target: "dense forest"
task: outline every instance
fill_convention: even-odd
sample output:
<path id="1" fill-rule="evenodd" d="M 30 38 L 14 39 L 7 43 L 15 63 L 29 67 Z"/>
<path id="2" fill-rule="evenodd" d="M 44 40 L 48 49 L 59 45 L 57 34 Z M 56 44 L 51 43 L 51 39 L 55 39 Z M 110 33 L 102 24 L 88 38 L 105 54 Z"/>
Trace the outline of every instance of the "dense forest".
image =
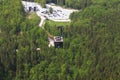
<path id="1" fill-rule="evenodd" d="M 63 26 L 63 32 L 64 44 L 63 48 L 48 47 L 48 41 L 46 31 L 43 29 L 38 27 L 40 20 L 34 12 L 32 15 L 24 12 L 21 0 L 0 0 L 0 80 L 119 80 L 120 78 L 120 14 L 120 0 L 64 0 L 34 0 L 42 4 L 53 2 L 59 5 L 72 8 L 83 9 L 79 12 L 72 13 L 70 17 L 72 21 L 69 25 Z M 56 29 L 57 25 L 51 26 L 47 21 L 44 28 L 52 34 L 56 35 L 59 33 Z"/>
<path id="2" fill-rule="evenodd" d="M 58 5 L 60 5 L 66 7 L 80 9 L 82 9 L 91 5 L 91 3 L 92 5 L 92 0 L 25 0 L 23 1 L 28 1 L 37 2 L 41 4 L 43 6 L 45 6 L 45 3 L 54 3 Z M 94 2 L 96 2 L 96 0 L 93 1 Z M 103 1 L 104 1 L 105 0 L 103 0 Z"/>

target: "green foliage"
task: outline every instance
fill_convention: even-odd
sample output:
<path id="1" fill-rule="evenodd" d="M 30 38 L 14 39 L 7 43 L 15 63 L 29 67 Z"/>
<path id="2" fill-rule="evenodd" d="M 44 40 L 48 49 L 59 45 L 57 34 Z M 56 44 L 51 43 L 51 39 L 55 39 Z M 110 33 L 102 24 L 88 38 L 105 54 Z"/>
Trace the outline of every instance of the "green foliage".
<path id="1" fill-rule="evenodd" d="M 38 16 L 34 13 L 28 14 L 24 13 L 22 5 L 20 0 L 13 0 L 9 1 L 5 0 L 2 2 L 0 1 L 0 14 L 1 15 L 0 20 L 0 80 L 119 80 L 120 78 L 120 41 L 120 27 L 119 29 L 120 23 L 120 17 L 119 13 L 120 11 L 119 6 L 120 0 L 110 0 L 109 2 L 106 0 L 73 0 L 65 0 L 65 4 L 64 4 L 64 0 L 57 0 L 59 1 L 52 0 L 46 1 L 50 2 L 54 2 L 60 5 L 68 5 L 66 6 L 77 8 L 85 8 L 80 12 L 76 12 L 71 15 L 71 19 L 72 19 L 71 23 L 60 23 L 47 20 L 44 29 L 38 27 L 39 22 L 40 20 Z M 54 35 L 58 35 L 59 31 L 57 30 L 57 26 L 63 26 L 64 47 L 59 49 L 51 47 L 52 48 L 48 48 L 48 43 L 46 30 Z M 38 47 L 41 50 L 37 50 Z M 81 3 L 82 5 L 77 5 Z"/>
<path id="2" fill-rule="evenodd" d="M 34 2 L 38 2 L 39 3 L 44 7 L 45 7 L 46 0 L 34 0 Z"/>
<path id="3" fill-rule="evenodd" d="M 58 27 L 59 26 L 63 26 L 63 30 L 65 26 L 66 27 L 67 27 L 71 24 L 68 22 L 55 22 L 50 20 L 46 20 L 44 28 L 48 31 L 53 35 L 55 36 L 60 34 L 59 33 L 57 26 Z"/>

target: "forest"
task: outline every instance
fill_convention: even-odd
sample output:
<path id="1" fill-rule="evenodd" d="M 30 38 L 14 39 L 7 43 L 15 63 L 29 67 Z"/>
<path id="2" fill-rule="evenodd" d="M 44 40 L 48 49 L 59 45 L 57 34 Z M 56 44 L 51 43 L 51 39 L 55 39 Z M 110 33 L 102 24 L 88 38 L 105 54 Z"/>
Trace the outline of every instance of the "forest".
<path id="1" fill-rule="evenodd" d="M 52 22 L 46 21 L 44 26 L 45 30 L 40 28 L 38 26 L 40 19 L 35 13 L 25 13 L 22 5 L 21 0 L 0 0 L 0 80 L 119 80 L 120 78 L 120 14 L 120 0 L 64 0 L 25 0 L 28 1 L 33 1 L 38 2 L 42 5 L 46 5 L 44 4 L 54 2 L 55 4 L 70 8 L 80 9 L 80 12 L 75 12 L 70 15 L 71 23 L 67 23 L 58 24 L 60 23 L 53 24 L 49 24 Z M 48 38 L 45 29 L 54 35 L 58 35 L 57 25 L 63 25 L 63 37 L 64 41 L 63 48 L 48 47 Z"/>

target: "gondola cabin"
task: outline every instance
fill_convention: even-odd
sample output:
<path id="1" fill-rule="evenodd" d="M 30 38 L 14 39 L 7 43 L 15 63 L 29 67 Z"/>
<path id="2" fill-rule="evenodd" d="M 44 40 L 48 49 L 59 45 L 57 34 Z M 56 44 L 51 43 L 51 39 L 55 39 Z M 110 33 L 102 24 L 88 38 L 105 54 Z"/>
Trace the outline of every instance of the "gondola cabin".
<path id="1" fill-rule="evenodd" d="M 55 48 L 63 48 L 63 43 L 62 30 L 62 26 L 58 26 L 59 31 L 59 33 L 60 31 L 59 36 L 55 36 L 54 39 L 54 44 Z"/>
<path id="2" fill-rule="evenodd" d="M 57 48 L 63 48 L 63 37 L 61 36 L 55 36 L 54 39 L 54 47 Z"/>

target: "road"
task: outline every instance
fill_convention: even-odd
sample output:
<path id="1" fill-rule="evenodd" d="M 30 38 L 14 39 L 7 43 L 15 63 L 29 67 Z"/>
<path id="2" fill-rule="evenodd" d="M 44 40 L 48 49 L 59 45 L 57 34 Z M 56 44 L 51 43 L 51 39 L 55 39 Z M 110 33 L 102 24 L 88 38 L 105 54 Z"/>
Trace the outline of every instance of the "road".
<path id="1" fill-rule="evenodd" d="M 46 18 L 38 11 L 36 13 L 41 19 L 40 24 L 39 22 L 39 27 L 42 27 L 45 22 Z"/>

